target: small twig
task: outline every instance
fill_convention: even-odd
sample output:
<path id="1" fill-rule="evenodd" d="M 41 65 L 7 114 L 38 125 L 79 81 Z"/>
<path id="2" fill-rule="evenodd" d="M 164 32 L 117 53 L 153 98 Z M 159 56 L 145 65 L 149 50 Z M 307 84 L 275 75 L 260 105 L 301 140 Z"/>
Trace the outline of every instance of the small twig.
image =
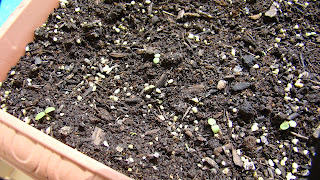
<path id="1" fill-rule="evenodd" d="M 162 116 L 166 119 L 167 119 L 164 113 L 160 110 L 159 106 L 157 106 L 157 109 Z"/>
<path id="2" fill-rule="evenodd" d="M 99 83 L 96 83 L 99 87 L 106 91 L 107 91 L 107 89 Z"/>
<path id="3" fill-rule="evenodd" d="M 300 54 L 300 60 L 304 71 L 305 69 L 306 66 L 305 65 L 304 58 L 302 54 Z"/>
<path id="4" fill-rule="evenodd" d="M 166 11 L 162 11 L 163 13 L 171 16 L 175 17 L 175 15 Z"/>
<path id="5" fill-rule="evenodd" d="M 200 35 L 208 33 L 212 33 L 212 31 L 211 30 L 208 30 L 201 32 L 196 35 Z"/>
<path id="6" fill-rule="evenodd" d="M 29 88 L 39 89 L 44 85 L 28 85 Z"/>
<path id="7" fill-rule="evenodd" d="M 320 82 L 308 79 L 309 81 L 318 85 L 320 85 Z"/>
<path id="8" fill-rule="evenodd" d="M 186 117 L 189 112 L 191 108 L 191 106 L 189 106 L 186 111 L 181 120 L 182 121 L 183 121 L 185 117 Z"/>
<path id="9" fill-rule="evenodd" d="M 248 51 L 243 49 L 242 51 L 243 51 L 253 56 L 257 56 L 256 55 Z"/>
<path id="10" fill-rule="evenodd" d="M 306 5 L 296 2 L 294 3 L 304 8 L 306 8 Z M 299 9 L 302 13 L 303 11 Z"/>
<path id="11" fill-rule="evenodd" d="M 303 139 L 309 140 L 309 138 L 305 136 L 299 134 L 291 131 L 290 133 L 293 135 Z"/>

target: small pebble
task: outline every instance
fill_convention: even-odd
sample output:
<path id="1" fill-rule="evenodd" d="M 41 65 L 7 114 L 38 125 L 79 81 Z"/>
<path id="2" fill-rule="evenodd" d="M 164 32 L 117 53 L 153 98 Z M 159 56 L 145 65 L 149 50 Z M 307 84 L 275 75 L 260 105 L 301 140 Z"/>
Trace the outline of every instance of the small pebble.
<path id="1" fill-rule="evenodd" d="M 266 137 L 264 136 L 262 136 L 260 137 L 261 141 L 262 142 L 267 145 L 268 143 L 268 141 Z"/>
<path id="2" fill-rule="evenodd" d="M 249 150 L 253 150 L 257 147 L 256 146 L 257 141 L 256 143 L 256 137 L 252 136 L 248 136 L 244 138 L 243 143 L 244 147 Z"/>
<path id="3" fill-rule="evenodd" d="M 292 163 L 292 168 L 294 169 L 298 169 L 299 165 L 296 163 Z"/>
<path id="4" fill-rule="evenodd" d="M 230 170 L 228 169 L 230 168 L 226 168 L 221 171 L 225 174 L 228 174 Z"/>
<path id="5" fill-rule="evenodd" d="M 286 165 L 287 157 L 285 157 L 280 161 L 280 165 L 285 166 Z"/>
<path id="6" fill-rule="evenodd" d="M 231 54 L 232 56 L 236 56 L 236 51 L 233 47 L 231 50 Z"/>
<path id="7" fill-rule="evenodd" d="M 36 57 L 35 59 L 35 63 L 36 65 L 40 65 L 42 62 L 42 61 L 40 57 Z"/>
<path id="8" fill-rule="evenodd" d="M 189 39 L 193 39 L 194 37 L 194 35 L 190 33 L 189 33 L 188 37 Z"/>
<path id="9" fill-rule="evenodd" d="M 199 99 L 197 98 L 192 98 L 191 100 L 196 103 L 199 103 Z"/>
<path id="10" fill-rule="evenodd" d="M 282 28 L 278 31 L 281 33 L 285 33 L 286 31 L 286 30 Z"/>
<path id="11" fill-rule="evenodd" d="M 282 172 L 281 171 L 279 168 L 276 168 L 275 171 L 276 174 L 281 175 Z"/>
<path id="12" fill-rule="evenodd" d="M 268 163 L 269 165 L 273 167 L 274 166 L 274 162 L 270 159 L 269 158 Z"/>
<path id="13" fill-rule="evenodd" d="M 59 130 L 59 134 L 60 133 L 65 136 L 68 136 L 66 135 L 70 134 L 71 130 L 71 127 L 69 126 L 65 126 L 63 127 Z"/>
<path id="14" fill-rule="evenodd" d="M 318 126 L 314 131 L 312 135 L 314 136 L 312 137 L 319 138 L 320 136 L 320 126 Z"/>
<path id="15" fill-rule="evenodd" d="M 258 64 L 254 64 L 256 65 L 252 66 L 252 68 L 257 69 L 259 69 L 259 65 Z"/>
<path id="16" fill-rule="evenodd" d="M 109 145 L 107 141 L 103 141 L 103 145 L 107 147 L 109 147 Z"/>
<path id="17" fill-rule="evenodd" d="M 210 166 L 214 168 L 218 168 L 219 166 L 214 160 L 208 157 L 205 157 L 203 160 L 209 164 Z"/>
<path id="18" fill-rule="evenodd" d="M 133 149 L 135 147 L 131 144 L 129 144 L 128 147 L 129 149 Z"/>
<path id="19" fill-rule="evenodd" d="M 259 123 L 253 123 L 252 127 L 251 128 L 252 133 L 253 132 L 258 130 L 259 129 L 258 124 Z"/>
<path id="20" fill-rule="evenodd" d="M 286 176 L 286 179 L 288 180 L 292 180 L 296 179 L 296 176 L 292 175 L 291 171 L 290 173 L 289 171 Z"/>
<path id="21" fill-rule="evenodd" d="M 26 123 L 29 124 L 31 121 L 32 120 L 27 117 L 26 117 L 22 120 Z"/>
<path id="22" fill-rule="evenodd" d="M 193 136 L 192 132 L 188 130 L 184 133 L 189 137 L 192 138 Z"/>
<path id="23" fill-rule="evenodd" d="M 248 82 L 241 82 L 239 83 L 238 83 L 232 86 L 232 90 L 235 91 L 239 91 L 249 88 L 251 84 Z"/>
<path id="24" fill-rule="evenodd" d="M 195 113 L 199 112 L 198 111 L 197 107 L 192 107 L 192 109 L 191 110 Z"/>
<path id="25" fill-rule="evenodd" d="M 219 80 L 217 87 L 217 89 L 221 90 L 225 88 L 227 84 L 227 81 L 223 80 Z"/>
<path id="26" fill-rule="evenodd" d="M 234 67 L 233 70 L 237 76 L 238 75 L 241 73 L 242 69 L 242 67 L 238 65 Z"/>
<path id="27" fill-rule="evenodd" d="M 310 172 L 307 168 L 306 170 L 302 170 L 301 173 L 302 176 L 309 176 L 310 174 Z"/>
<path id="28" fill-rule="evenodd" d="M 267 12 L 265 12 L 265 16 L 272 18 L 273 17 L 277 15 L 277 12 L 278 10 L 274 4 L 273 4 Z"/>
<path id="29" fill-rule="evenodd" d="M 296 145 L 299 141 L 298 139 L 292 139 L 292 143 Z"/>
<path id="30" fill-rule="evenodd" d="M 294 85 L 299 88 L 302 88 L 303 87 L 303 83 L 301 83 L 301 79 L 298 79 L 295 83 Z"/>

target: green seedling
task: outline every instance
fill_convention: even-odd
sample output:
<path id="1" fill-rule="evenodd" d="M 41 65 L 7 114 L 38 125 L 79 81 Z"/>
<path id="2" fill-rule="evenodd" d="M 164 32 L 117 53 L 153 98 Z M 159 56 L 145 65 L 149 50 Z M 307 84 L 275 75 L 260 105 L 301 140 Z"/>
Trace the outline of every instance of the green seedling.
<path id="1" fill-rule="evenodd" d="M 291 120 L 289 121 L 285 121 L 280 125 L 280 129 L 282 130 L 286 130 L 290 128 L 291 127 L 296 127 L 297 123 L 295 121 Z"/>
<path id="2" fill-rule="evenodd" d="M 54 111 L 56 109 L 53 107 L 47 107 L 44 112 L 40 112 L 36 115 L 35 120 L 37 120 L 37 121 L 41 119 L 45 116 L 49 114 L 49 113 Z"/>
<path id="3" fill-rule="evenodd" d="M 157 64 L 160 62 L 160 58 L 156 58 L 156 56 L 153 60 L 154 63 Z"/>
<path id="4" fill-rule="evenodd" d="M 208 124 L 212 126 L 216 124 L 216 120 L 213 118 L 209 118 L 208 120 Z"/>
<path id="5" fill-rule="evenodd" d="M 213 118 L 209 118 L 208 121 L 208 123 L 211 127 L 212 132 L 214 133 L 218 133 L 220 129 L 218 125 L 216 124 L 216 120 Z"/>
<path id="6" fill-rule="evenodd" d="M 155 56 L 154 57 L 153 61 L 156 65 L 157 64 L 160 62 L 160 56 L 162 56 L 158 53 L 153 55 Z"/>
<path id="7" fill-rule="evenodd" d="M 212 129 L 213 133 L 218 133 L 220 129 L 218 125 L 216 124 L 211 126 L 211 131 Z"/>
<path id="8" fill-rule="evenodd" d="M 37 114 L 35 118 L 35 120 L 39 120 L 43 118 L 46 114 L 45 112 L 41 112 Z"/>
<path id="9" fill-rule="evenodd" d="M 282 130 L 286 130 L 290 127 L 288 121 L 284 121 L 280 126 L 281 131 Z"/>
<path id="10" fill-rule="evenodd" d="M 294 121 L 292 120 L 288 122 L 291 128 L 292 127 L 296 127 L 297 123 Z"/>
<path id="11" fill-rule="evenodd" d="M 56 109 L 53 107 L 48 107 L 45 109 L 45 113 L 48 114 L 51 112 L 52 112 Z"/>

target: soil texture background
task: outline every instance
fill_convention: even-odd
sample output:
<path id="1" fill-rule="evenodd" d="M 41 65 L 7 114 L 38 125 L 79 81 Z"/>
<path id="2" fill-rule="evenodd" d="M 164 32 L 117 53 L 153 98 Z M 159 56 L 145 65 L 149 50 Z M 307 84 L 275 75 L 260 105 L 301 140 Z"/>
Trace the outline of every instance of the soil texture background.
<path id="1" fill-rule="evenodd" d="M 26 52 L 19 62 L 8 74 L 7 80 L 1 84 L 0 98 L 1 108 L 47 134 L 97 160 L 102 163 L 135 179 L 295 179 L 306 178 L 310 174 L 311 160 L 315 152 L 316 139 L 319 133 L 320 72 L 320 28 L 319 1 L 297 1 L 213 0 L 189 1 L 185 0 L 155 1 L 63 0 L 60 5 L 48 18 L 46 23 L 35 31 L 35 39 L 26 48 Z M 56 109 L 36 121 L 37 114 L 44 111 L 48 106 Z M 215 124 L 208 123 L 213 117 Z"/>

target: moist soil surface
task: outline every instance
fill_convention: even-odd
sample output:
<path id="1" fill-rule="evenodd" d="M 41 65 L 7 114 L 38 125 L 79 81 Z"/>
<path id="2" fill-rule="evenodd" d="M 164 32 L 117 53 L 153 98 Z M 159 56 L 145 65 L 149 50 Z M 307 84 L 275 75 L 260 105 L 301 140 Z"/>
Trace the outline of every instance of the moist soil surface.
<path id="1" fill-rule="evenodd" d="M 70 0 L 61 2 L 59 7 L 48 18 L 47 22 L 35 31 L 35 39 L 26 48 L 26 52 L 19 62 L 8 74 L 7 80 L 1 84 L 1 108 L 49 135 L 112 168 L 136 179 L 219 179 L 223 178 L 242 179 L 285 179 L 306 178 L 310 172 L 311 160 L 315 150 L 315 132 L 319 132 L 320 70 L 319 58 L 320 56 L 319 1 L 231 1 L 224 0 L 206 1 L 154 1 L 134 2 Z M 36 121 L 37 114 L 44 111 L 48 106 L 56 109 Z M 208 118 L 213 118 L 216 124 L 208 124 Z"/>

